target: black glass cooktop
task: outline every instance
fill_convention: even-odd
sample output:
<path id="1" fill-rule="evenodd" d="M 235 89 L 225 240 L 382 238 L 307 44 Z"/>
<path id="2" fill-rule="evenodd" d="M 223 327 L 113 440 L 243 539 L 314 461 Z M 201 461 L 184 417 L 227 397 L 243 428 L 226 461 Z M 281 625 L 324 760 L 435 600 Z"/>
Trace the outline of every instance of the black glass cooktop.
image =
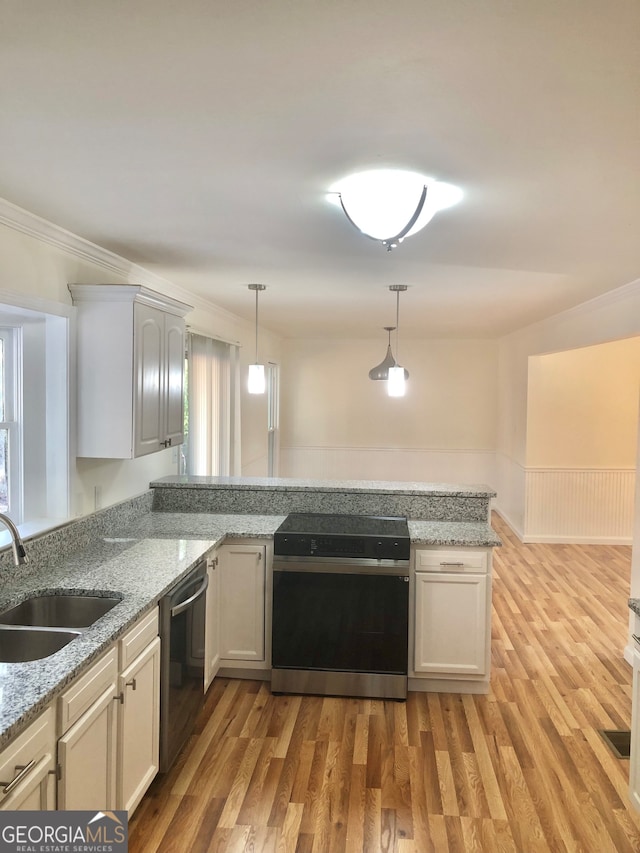
<path id="1" fill-rule="evenodd" d="M 388 559 L 408 560 L 410 548 L 409 530 L 406 517 L 311 513 L 290 513 L 274 534 L 274 555 Z"/>

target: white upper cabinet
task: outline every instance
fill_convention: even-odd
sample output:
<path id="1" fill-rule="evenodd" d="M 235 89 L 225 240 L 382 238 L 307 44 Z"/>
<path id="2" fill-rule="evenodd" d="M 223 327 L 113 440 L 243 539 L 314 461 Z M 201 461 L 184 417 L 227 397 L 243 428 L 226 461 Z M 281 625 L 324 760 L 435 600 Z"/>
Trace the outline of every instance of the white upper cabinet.
<path id="1" fill-rule="evenodd" d="M 134 458 L 179 444 L 183 442 L 184 317 L 192 307 L 139 286 L 124 285 L 68 285 L 78 312 L 77 350 L 78 400 L 78 456 L 100 458 Z"/>

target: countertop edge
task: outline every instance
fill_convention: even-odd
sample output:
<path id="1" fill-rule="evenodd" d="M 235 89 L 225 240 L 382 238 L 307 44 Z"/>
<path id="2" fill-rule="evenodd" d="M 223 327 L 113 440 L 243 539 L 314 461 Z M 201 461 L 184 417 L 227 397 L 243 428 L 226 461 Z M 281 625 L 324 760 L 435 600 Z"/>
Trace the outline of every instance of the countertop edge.
<path id="1" fill-rule="evenodd" d="M 469 485 L 438 483 L 394 481 L 372 481 L 349 480 L 343 481 L 288 478 L 246 478 L 190 476 L 186 475 L 170 475 L 150 482 L 150 488 L 217 490 L 302 492 L 331 493 L 347 492 L 361 494 L 395 494 L 416 496 L 486 498 L 496 497 L 497 493 L 494 489 L 484 484 L 473 484 Z"/>

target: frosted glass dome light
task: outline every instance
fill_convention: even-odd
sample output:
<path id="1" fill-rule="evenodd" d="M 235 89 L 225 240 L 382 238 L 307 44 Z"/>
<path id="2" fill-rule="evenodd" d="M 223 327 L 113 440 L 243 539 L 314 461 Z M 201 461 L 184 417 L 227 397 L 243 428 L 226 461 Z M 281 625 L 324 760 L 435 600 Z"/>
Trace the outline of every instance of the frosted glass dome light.
<path id="1" fill-rule="evenodd" d="M 329 188 L 329 200 L 340 205 L 350 222 L 365 235 L 384 244 L 389 251 L 398 246 L 403 239 L 422 229 L 438 211 L 456 204 L 462 198 L 463 192 L 457 187 L 415 172 L 390 169 L 381 169 L 355 173 L 336 182 Z"/>

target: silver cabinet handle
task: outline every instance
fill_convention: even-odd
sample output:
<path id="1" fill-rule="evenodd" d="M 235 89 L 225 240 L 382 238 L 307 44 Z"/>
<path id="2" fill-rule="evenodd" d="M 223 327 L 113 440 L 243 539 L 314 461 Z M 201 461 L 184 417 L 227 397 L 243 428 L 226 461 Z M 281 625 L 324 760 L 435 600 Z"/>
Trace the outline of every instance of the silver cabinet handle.
<path id="1" fill-rule="evenodd" d="M 441 563 L 440 561 L 440 566 L 445 567 L 464 567 L 464 562 L 460 561 L 442 561 Z"/>
<path id="2" fill-rule="evenodd" d="M 14 770 L 19 771 L 9 783 L 0 782 L 0 785 L 4 785 L 2 792 L 5 795 L 10 793 L 29 773 L 36 765 L 36 759 L 32 759 L 26 766 L 16 765 Z"/>
<path id="3" fill-rule="evenodd" d="M 137 684 L 135 676 L 132 680 L 125 683 L 125 686 L 131 686 L 133 691 L 136 691 L 137 687 Z"/>

